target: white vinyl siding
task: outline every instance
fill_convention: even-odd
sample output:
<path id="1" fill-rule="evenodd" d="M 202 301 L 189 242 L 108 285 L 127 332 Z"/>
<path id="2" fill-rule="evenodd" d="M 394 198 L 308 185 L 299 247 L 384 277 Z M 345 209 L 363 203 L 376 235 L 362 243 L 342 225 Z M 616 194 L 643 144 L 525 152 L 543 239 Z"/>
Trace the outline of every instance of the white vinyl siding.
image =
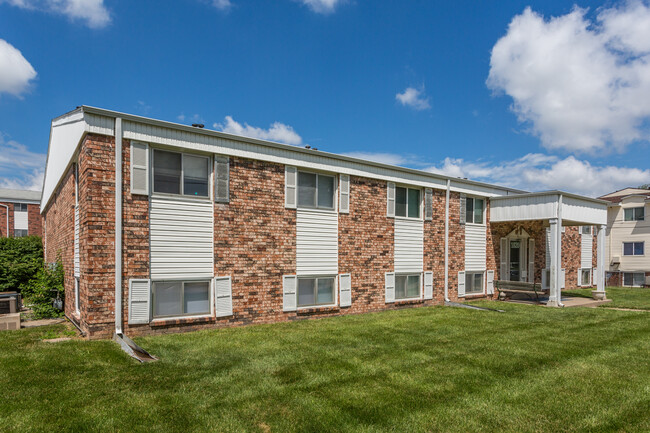
<path id="1" fill-rule="evenodd" d="M 214 274 L 213 255 L 214 238 L 213 233 L 213 205 L 211 201 L 177 197 L 159 197 L 153 196 L 150 202 L 150 242 L 151 276 L 152 280 L 212 278 Z"/>
<path id="2" fill-rule="evenodd" d="M 150 320 L 150 301 L 151 297 L 150 288 L 150 280 L 146 279 L 129 279 L 129 314 L 128 321 L 129 325 L 140 324 L 147 324 Z"/>
<path id="3" fill-rule="evenodd" d="M 394 245 L 394 269 L 396 273 L 419 272 L 423 271 L 423 220 L 395 218 Z"/>
<path id="4" fill-rule="evenodd" d="M 486 268 L 486 250 L 487 246 L 486 241 L 486 227 L 482 225 L 466 224 L 465 227 L 465 271 L 484 271 Z"/>
<path id="5" fill-rule="evenodd" d="M 225 317 L 233 314 L 232 299 L 232 282 L 231 277 L 227 276 L 228 277 L 217 277 L 214 279 L 215 307 L 216 317 Z"/>
<path id="6" fill-rule="evenodd" d="M 296 269 L 298 275 L 333 275 L 338 274 L 338 214 L 334 212 L 311 209 L 298 209 L 296 223 Z"/>
<path id="7" fill-rule="evenodd" d="M 147 144 L 133 141 L 131 143 L 130 157 L 131 171 L 131 194 L 149 195 L 149 148 Z"/>

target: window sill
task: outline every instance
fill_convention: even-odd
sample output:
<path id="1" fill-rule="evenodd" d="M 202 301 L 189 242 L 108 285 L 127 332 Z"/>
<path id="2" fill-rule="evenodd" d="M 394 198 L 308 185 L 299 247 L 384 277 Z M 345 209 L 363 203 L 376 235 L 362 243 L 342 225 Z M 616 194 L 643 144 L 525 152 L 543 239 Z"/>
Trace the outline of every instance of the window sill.
<path id="1" fill-rule="evenodd" d="M 394 216 L 393 218 L 397 220 L 414 221 L 424 221 L 423 218 L 419 217 L 418 218 L 412 217 Z"/>
<path id="2" fill-rule="evenodd" d="M 305 307 L 298 308 L 296 311 L 298 316 L 304 315 L 308 315 L 328 313 L 333 313 L 340 312 L 341 308 L 335 305 L 331 305 L 327 306 Z"/>
<path id="3" fill-rule="evenodd" d="M 199 202 L 212 202 L 212 199 L 209 197 L 199 196 L 185 195 L 177 194 L 163 193 L 155 192 L 151 194 L 151 198 L 155 198 L 178 199 L 186 199 Z"/>
<path id="4" fill-rule="evenodd" d="M 296 210 L 304 211 L 317 213 L 336 214 L 338 211 L 335 209 L 316 208 L 300 206 L 296 206 Z"/>
<path id="5" fill-rule="evenodd" d="M 215 317 L 211 315 L 204 316 L 195 316 L 183 317 L 161 318 L 155 319 L 150 322 L 150 326 L 155 327 L 161 326 L 180 325 L 193 324 L 215 322 Z"/>

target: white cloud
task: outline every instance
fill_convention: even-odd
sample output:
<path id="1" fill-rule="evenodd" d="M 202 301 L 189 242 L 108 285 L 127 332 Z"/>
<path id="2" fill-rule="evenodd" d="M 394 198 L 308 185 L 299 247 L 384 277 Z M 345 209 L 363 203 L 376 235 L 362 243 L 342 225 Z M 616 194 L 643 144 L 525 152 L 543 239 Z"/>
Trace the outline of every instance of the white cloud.
<path id="1" fill-rule="evenodd" d="M 30 81 L 34 79 L 37 74 L 33 67 L 24 57 L 20 51 L 4 40 L 0 38 L 0 93 L 5 92 L 19 97 L 28 88 Z"/>
<path id="2" fill-rule="evenodd" d="M 228 11 L 232 7 L 232 3 L 228 0 L 212 0 L 212 5 L 216 8 L 222 11 Z"/>
<path id="3" fill-rule="evenodd" d="M 0 132 L 0 187 L 5 188 L 40 190 L 42 189 L 43 177 L 46 155 L 30 151 L 26 146 L 12 140 L 6 140 L 4 135 Z"/>
<path id="4" fill-rule="evenodd" d="M 345 1 L 343 0 L 295 0 L 307 6 L 313 11 L 317 13 L 325 14 L 329 14 L 334 12 L 337 7 Z"/>
<path id="5" fill-rule="evenodd" d="M 111 16 L 104 4 L 104 0 L 0 0 L 0 3 L 6 3 L 24 9 L 31 10 L 35 10 L 63 15 L 72 20 L 82 20 L 89 28 L 102 28 L 107 26 L 111 21 Z"/>
<path id="6" fill-rule="evenodd" d="M 650 118 L 650 7 L 643 2 L 633 0 L 613 8 L 601 10 L 594 21 L 585 16 L 587 10 L 576 8 L 567 15 L 547 19 L 528 8 L 513 18 L 505 35 L 493 47 L 487 86 L 496 92 L 503 92 L 513 98 L 512 109 L 520 121 L 529 126 L 529 132 L 539 137 L 544 147 L 574 152 L 623 151 L 631 142 L 649 139 L 648 122 Z"/>
<path id="7" fill-rule="evenodd" d="M 421 110 L 425 110 L 430 108 L 429 98 L 424 95 L 424 87 L 417 89 L 412 87 L 408 87 L 401 93 L 397 93 L 395 97 L 397 101 L 401 103 L 402 105 L 407 106 L 419 111 Z"/>
<path id="8" fill-rule="evenodd" d="M 267 129 L 251 126 L 245 123 L 244 125 L 236 121 L 230 116 L 226 116 L 224 124 L 218 123 L 214 123 L 213 127 L 218 130 L 231 134 L 279 142 L 288 144 L 297 145 L 303 144 L 301 136 L 297 134 L 291 126 L 278 122 L 274 123 Z"/>
<path id="9" fill-rule="evenodd" d="M 461 159 L 446 158 L 440 164 L 426 169 L 430 171 L 456 177 L 466 178 L 531 191 L 553 190 L 557 189 L 589 196 L 596 197 L 629 186 L 636 186 L 650 182 L 650 169 L 643 169 L 612 166 L 596 166 L 587 161 L 570 156 L 563 159 L 553 156 L 535 153 L 531 153 L 515 160 L 494 162 L 484 161 L 468 161 Z"/>

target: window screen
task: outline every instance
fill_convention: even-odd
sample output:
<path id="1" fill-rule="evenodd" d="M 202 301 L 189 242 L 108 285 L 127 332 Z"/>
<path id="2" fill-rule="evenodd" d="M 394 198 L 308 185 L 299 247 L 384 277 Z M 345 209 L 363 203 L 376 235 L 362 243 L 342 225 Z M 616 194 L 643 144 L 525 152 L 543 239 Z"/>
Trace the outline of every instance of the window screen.
<path id="1" fill-rule="evenodd" d="M 178 153 L 156 150 L 155 149 L 154 154 L 153 168 L 154 174 L 154 192 L 177 194 L 181 194 L 182 155 Z"/>

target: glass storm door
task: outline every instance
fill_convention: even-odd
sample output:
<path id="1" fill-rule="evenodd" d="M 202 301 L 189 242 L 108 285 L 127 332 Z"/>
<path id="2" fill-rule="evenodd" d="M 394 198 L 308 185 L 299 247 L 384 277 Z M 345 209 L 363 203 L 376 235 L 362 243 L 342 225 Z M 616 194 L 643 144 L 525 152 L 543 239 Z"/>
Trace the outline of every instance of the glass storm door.
<path id="1" fill-rule="evenodd" d="M 510 243 L 509 255 L 510 259 L 510 281 L 520 281 L 521 271 L 520 260 L 520 256 L 521 240 L 511 240 Z"/>

